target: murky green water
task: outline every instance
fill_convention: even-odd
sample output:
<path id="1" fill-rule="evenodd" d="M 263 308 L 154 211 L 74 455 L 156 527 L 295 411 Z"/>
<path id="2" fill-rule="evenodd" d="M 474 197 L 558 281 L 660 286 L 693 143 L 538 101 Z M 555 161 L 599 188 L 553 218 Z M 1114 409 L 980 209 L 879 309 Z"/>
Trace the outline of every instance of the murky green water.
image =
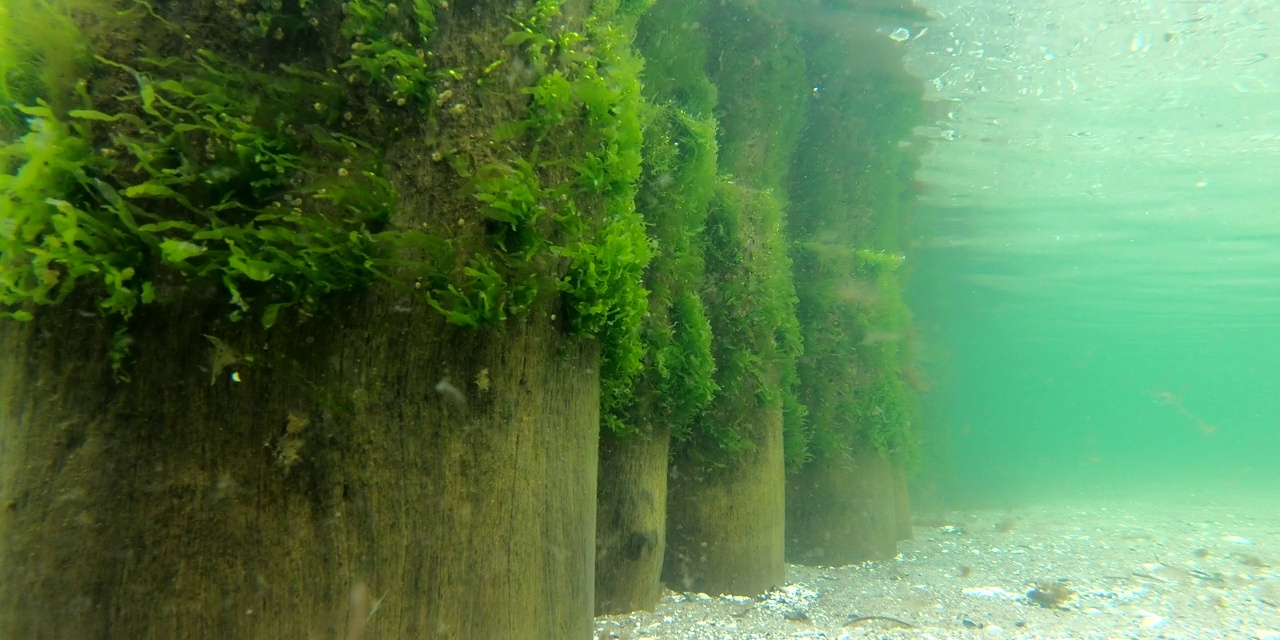
<path id="1" fill-rule="evenodd" d="M 941 20 L 906 43 L 913 66 L 927 81 L 942 116 L 940 127 L 923 132 L 938 140 L 920 175 L 931 186 L 913 231 L 911 299 L 935 384 L 928 400 L 930 450 L 935 463 L 921 475 L 921 497 L 977 502 L 1017 502 L 1064 494 L 1123 494 L 1169 490 L 1231 493 L 1256 490 L 1274 495 L 1280 472 L 1280 213 L 1275 204 L 1280 193 L 1280 113 L 1273 109 L 1280 82 L 1280 34 L 1269 28 L 1279 12 L 1273 3 L 1237 0 L 1219 3 L 1143 2 L 1038 4 L 929 2 Z"/>

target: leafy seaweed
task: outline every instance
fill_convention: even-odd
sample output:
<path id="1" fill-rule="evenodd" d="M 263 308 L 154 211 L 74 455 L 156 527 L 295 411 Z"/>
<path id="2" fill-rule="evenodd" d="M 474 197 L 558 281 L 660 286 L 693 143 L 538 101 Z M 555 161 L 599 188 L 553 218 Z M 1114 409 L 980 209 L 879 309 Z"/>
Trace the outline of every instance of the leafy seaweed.
<path id="1" fill-rule="evenodd" d="M 313 304 L 326 293 L 354 288 L 378 276 L 375 233 L 388 220 L 395 198 L 372 147 L 326 128 L 342 96 L 341 86 L 286 68 L 283 75 L 253 71 L 202 49 L 185 56 L 139 58 L 134 66 L 81 54 L 56 73 L 29 73 L 6 65 L 7 91 L 19 87 L 32 102 L 8 106 L 22 120 L 8 119 L 0 160 L 0 313 L 19 320 L 32 319 L 38 306 L 58 304 L 78 290 L 90 295 L 104 314 L 126 322 L 139 306 L 157 302 L 182 290 L 159 282 L 174 277 L 220 283 L 227 292 L 233 319 L 251 314 L 270 327 L 285 308 Z M 77 24 L 49 4 L 24 0 L 22 9 L 69 33 L 79 33 Z M 77 76 L 91 73 L 113 79 L 117 94 L 92 97 Z M 110 360 L 121 377 L 130 341 L 121 323 Z M 34 50 L 19 33 L 5 33 L 6 52 Z"/>

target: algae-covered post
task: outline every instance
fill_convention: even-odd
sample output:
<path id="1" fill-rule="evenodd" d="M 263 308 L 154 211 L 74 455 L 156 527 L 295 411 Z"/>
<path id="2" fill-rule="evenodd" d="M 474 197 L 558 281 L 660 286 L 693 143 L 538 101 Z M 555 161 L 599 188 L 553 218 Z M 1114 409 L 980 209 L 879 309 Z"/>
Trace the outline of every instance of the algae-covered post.
<path id="1" fill-rule="evenodd" d="M 897 541 L 911 536 L 904 475 L 917 456 L 916 389 L 912 388 L 910 316 L 902 300 L 904 230 L 913 195 L 908 187 L 920 151 L 910 143 L 911 130 L 922 119 L 921 86 L 903 69 L 901 44 L 876 30 L 874 17 L 852 7 L 798 14 L 795 25 L 803 35 L 811 78 L 822 87 L 809 102 L 806 127 L 788 179 L 793 205 L 788 221 L 799 301 L 798 314 L 807 349 L 799 367 L 799 396 L 809 409 L 810 460 L 788 480 L 788 558 L 791 562 L 841 565 L 894 556 Z M 902 16 L 910 16 L 909 3 L 901 3 Z"/>
<path id="2" fill-rule="evenodd" d="M 639 282 L 650 248 L 632 201 L 640 154 L 638 102 L 625 91 L 638 69 L 622 63 L 629 40 L 606 2 L 480 3 L 461 11 L 440 0 L 313 2 L 144 2 L 133 0 L 14 0 L 0 10 L 4 174 L 0 184 L 0 426 L 0 636 L 17 638 L 586 637 L 590 634 L 600 384 L 626 384 L 643 355 L 638 330 L 646 299 Z M 465 402 L 435 391 L 443 379 Z"/>
<path id="3" fill-rule="evenodd" d="M 636 205 L 644 214 L 656 251 L 644 278 L 650 292 L 649 309 L 641 331 L 646 347 L 643 373 L 629 393 L 605 404 L 601 438 L 597 529 L 596 610 L 600 615 L 653 608 L 658 602 L 666 535 L 667 479 L 670 436 L 687 434 L 695 417 L 705 409 L 715 391 L 711 328 L 703 301 L 705 282 L 701 233 L 716 183 L 715 91 L 705 72 L 707 42 L 701 29 L 691 27 L 705 10 L 705 2 L 662 0 L 643 14 L 637 33 L 637 51 L 645 57 L 644 164 Z"/>
<path id="4" fill-rule="evenodd" d="M 700 23 L 707 34 L 707 73 L 717 88 L 719 120 L 719 178 L 702 237 L 706 267 L 704 297 L 709 313 L 718 395 L 674 445 L 668 503 L 668 540 L 663 578 L 672 589 L 753 595 L 783 583 L 784 457 L 804 451 L 798 404 L 794 402 L 794 367 L 801 348 L 795 317 L 794 292 L 783 230 L 786 198 L 782 185 L 801 125 L 805 103 L 803 59 L 790 32 L 778 29 L 776 20 L 760 6 L 711 2 Z"/>

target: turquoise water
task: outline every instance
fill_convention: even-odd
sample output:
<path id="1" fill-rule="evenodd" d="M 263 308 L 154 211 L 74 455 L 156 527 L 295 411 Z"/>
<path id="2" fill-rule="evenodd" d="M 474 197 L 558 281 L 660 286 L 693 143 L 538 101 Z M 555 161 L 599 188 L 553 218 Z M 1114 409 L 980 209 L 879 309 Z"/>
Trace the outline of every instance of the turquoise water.
<path id="1" fill-rule="evenodd" d="M 970 501 L 1016 501 L 1061 494 L 1107 495 L 1168 489 L 1195 491 L 1273 490 L 1280 477 L 1280 236 L 1262 223 L 1275 224 L 1269 203 L 1242 199 L 1234 203 L 1201 202 L 1207 216 L 1142 223 L 1129 220 L 1127 207 L 1033 208 L 1006 211 L 937 209 L 921 212 L 910 292 L 935 385 L 927 398 L 931 465 L 925 468 L 920 488 L 927 495 Z M 1026 252 L 935 239 L 981 236 L 982 222 L 996 217 L 1053 220 L 1058 232 L 1109 238 Z M 1033 244 L 1036 233 L 1009 242 Z"/>
<path id="2" fill-rule="evenodd" d="M 925 427 L 931 457 L 918 476 L 921 501 L 1013 503 L 1051 496 L 1137 494 L 1165 491 L 1233 492 L 1258 490 L 1280 499 L 1280 306 L 1280 112 L 1274 108 L 1280 89 L 1280 35 L 1272 31 L 1280 6 L 1259 0 L 1212 3 L 1150 2 L 1028 3 L 926 1 L 938 21 L 915 28 L 906 43 L 908 63 L 925 82 L 939 122 L 920 131 L 931 146 L 919 175 L 926 190 L 912 233 L 909 301 L 917 318 L 925 369 L 933 376 Z"/>
<path id="3" fill-rule="evenodd" d="M 1280 479 L 1275 458 L 1280 449 L 1280 341 L 1276 341 L 1274 282 L 1251 283 L 1250 267 L 1265 281 L 1265 261 L 1239 271 L 1234 286 L 1217 283 L 1226 275 L 1210 268 L 1195 276 L 1177 267 L 1181 244 L 1151 242 L 1140 249 L 1098 248 L 1064 259 L 1083 269 L 1101 263 L 1090 276 L 1056 281 L 1048 273 L 1064 267 L 1063 260 L 1018 255 L 1000 260 L 962 249 L 934 247 L 919 250 L 911 294 L 934 378 L 926 427 L 932 466 L 927 462 L 920 489 L 951 499 L 982 501 L 1027 500 L 1059 494 L 1110 494 L 1158 489 L 1224 491 L 1239 487 L 1267 489 Z M 999 273 L 1034 290 L 1012 291 L 984 281 Z"/>

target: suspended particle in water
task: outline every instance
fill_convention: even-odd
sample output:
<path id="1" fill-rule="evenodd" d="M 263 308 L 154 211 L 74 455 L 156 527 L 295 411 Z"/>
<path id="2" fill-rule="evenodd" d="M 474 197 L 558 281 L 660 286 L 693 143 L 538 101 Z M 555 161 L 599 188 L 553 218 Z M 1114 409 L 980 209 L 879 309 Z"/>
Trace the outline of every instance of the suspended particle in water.
<path id="1" fill-rule="evenodd" d="M 447 401 L 456 406 L 460 407 L 464 407 L 466 403 L 465 397 L 462 391 L 445 379 L 442 378 L 434 387 L 436 392 Z"/>

